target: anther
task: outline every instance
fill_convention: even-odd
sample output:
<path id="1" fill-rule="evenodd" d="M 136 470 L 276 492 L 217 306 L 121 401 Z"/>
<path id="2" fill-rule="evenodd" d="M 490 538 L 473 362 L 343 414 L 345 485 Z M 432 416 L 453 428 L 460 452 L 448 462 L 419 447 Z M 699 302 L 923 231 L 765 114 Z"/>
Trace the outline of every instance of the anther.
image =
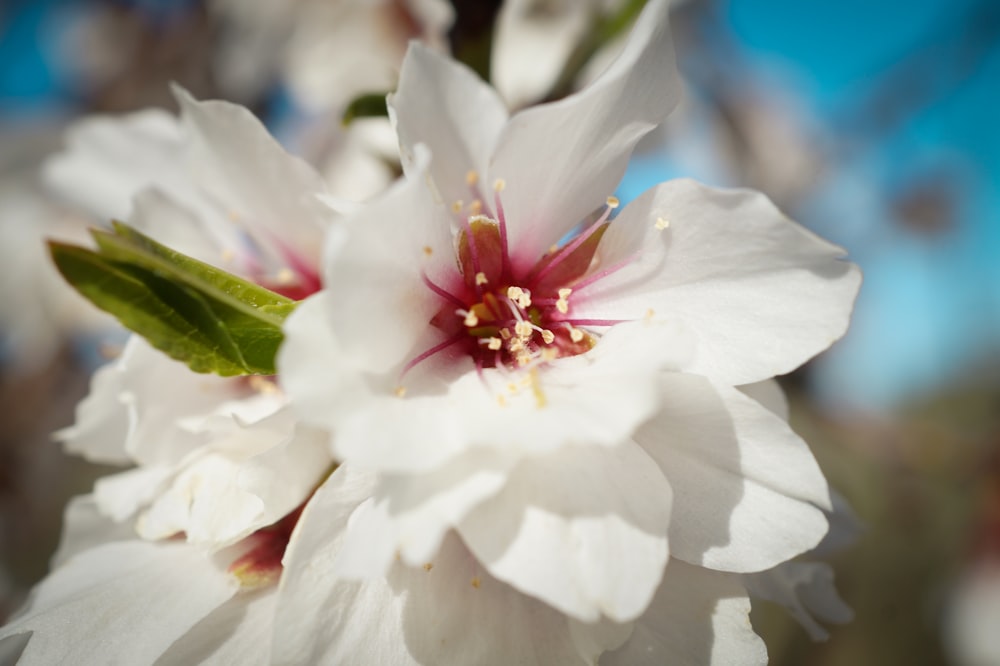
<path id="1" fill-rule="evenodd" d="M 479 178 L 478 173 L 474 170 L 469 170 L 466 175 L 465 178 L 467 185 L 472 186 L 477 185 Z"/>
<path id="2" fill-rule="evenodd" d="M 469 204 L 469 210 L 472 215 L 476 215 L 480 214 L 483 208 L 482 200 L 476 199 Z"/>
<path id="3" fill-rule="evenodd" d="M 517 335 L 522 338 L 529 338 L 532 334 L 533 328 L 530 322 L 524 321 L 517 321 L 514 328 Z"/>
<path id="4" fill-rule="evenodd" d="M 496 193 L 498 193 L 503 191 L 506 187 L 506 183 L 504 179 L 500 178 L 495 180 L 493 187 Z"/>
<path id="5" fill-rule="evenodd" d="M 394 391 L 394 393 L 397 397 L 401 398 L 405 397 L 406 393 L 406 388 L 403 386 L 397 386 Z"/>
<path id="6" fill-rule="evenodd" d="M 501 349 L 503 343 L 501 339 L 496 337 L 491 337 L 487 339 L 487 346 L 490 350 L 497 351 Z"/>
<path id="7" fill-rule="evenodd" d="M 620 200 L 616 197 L 610 196 L 606 198 L 606 203 L 609 208 L 614 209 L 620 206 Z"/>
<path id="8" fill-rule="evenodd" d="M 554 342 L 555 336 L 553 332 L 547 329 L 542 329 L 541 333 L 543 340 L 546 344 L 551 344 Z"/>
<path id="9" fill-rule="evenodd" d="M 574 328 L 570 328 L 570 337 L 571 341 L 575 342 L 579 342 L 583 340 L 584 334 L 580 329 Z"/>
<path id="10" fill-rule="evenodd" d="M 654 225 L 656 229 L 661 231 L 667 229 L 670 224 L 669 220 L 661 217 L 658 217 Z"/>
<path id="11" fill-rule="evenodd" d="M 461 200 L 455 200 L 452 205 L 452 209 L 454 213 L 460 213 L 465 203 Z"/>
<path id="12" fill-rule="evenodd" d="M 485 285 L 488 281 L 486 276 L 484 272 L 481 271 L 475 274 L 475 285 Z"/>
<path id="13" fill-rule="evenodd" d="M 479 323 L 478 316 L 472 311 L 468 311 L 460 309 L 456 310 L 456 314 L 465 317 L 463 321 L 464 325 L 470 328 L 476 327 Z"/>

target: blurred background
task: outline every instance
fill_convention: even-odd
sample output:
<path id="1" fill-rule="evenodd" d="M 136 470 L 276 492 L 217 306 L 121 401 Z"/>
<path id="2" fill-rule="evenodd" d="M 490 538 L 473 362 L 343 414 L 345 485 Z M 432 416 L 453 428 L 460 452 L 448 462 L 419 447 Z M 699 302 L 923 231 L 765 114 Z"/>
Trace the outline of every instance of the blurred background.
<path id="1" fill-rule="evenodd" d="M 638 150 L 619 192 L 625 201 L 664 179 L 688 175 L 714 185 L 754 187 L 765 192 L 792 217 L 845 248 L 866 274 L 850 333 L 830 351 L 783 381 L 791 399 L 793 425 L 813 447 L 829 480 L 852 504 L 864 529 L 855 545 L 833 556 L 839 590 L 857 616 L 851 624 L 830 627 L 830 640 L 816 643 L 781 609 L 755 604 L 754 619 L 775 664 L 1000 664 L 1000 129 L 1000 3 L 995 0 L 816 0 L 678 0 L 673 27 L 686 88 L 684 102 L 667 125 Z M 246 104 L 293 150 L 314 158 L 316 125 L 337 122 L 343 110 L 297 80 L 288 63 L 304 63 L 300 20 L 324 0 L 2 0 L 0 15 L 0 619 L 12 610 L 47 569 L 67 497 L 87 491 L 103 470 L 63 455 L 49 434 L 72 423 L 74 405 L 86 392 L 89 377 L 123 337 L 64 286 L 46 262 L 43 237 L 82 237 L 89 218 L 47 190 L 38 170 L 49 156 L 62 149 L 66 127 L 86 114 L 127 112 L 154 106 L 175 109 L 167 84 L 176 80 L 199 98 L 218 97 Z M 479 65 L 499 2 L 459 2 L 447 39 L 455 53 Z"/>

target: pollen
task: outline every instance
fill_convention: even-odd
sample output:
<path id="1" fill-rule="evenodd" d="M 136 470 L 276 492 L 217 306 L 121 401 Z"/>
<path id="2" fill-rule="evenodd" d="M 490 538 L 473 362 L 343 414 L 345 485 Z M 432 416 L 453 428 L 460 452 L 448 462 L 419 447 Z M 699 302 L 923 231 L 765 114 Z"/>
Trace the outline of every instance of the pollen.
<path id="1" fill-rule="evenodd" d="M 483 285 L 487 284 L 488 280 L 484 272 L 480 271 L 475 276 L 475 285 Z"/>
<path id="2" fill-rule="evenodd" d="M 555 336 L 553 332 L 549 330 L 545 329 L 541 331 L 541 333 L 543 340 L 546 344 L 551 344 L 555 341 Z"/>
<path id="3" fill-rule="evenodd" d="M 570 337 L 571 341 L 575 342 L 579 342 L 583 340 L 584 334 L 580 329 L 574 328 L 570 328 Z"/>
<path id="4" fill-rule="evenodd" d="M 459 310 L 457 314 L 465 316 L 463 321 L 464 325 L 470 328 L 476 327 L 479 322 L 478 316 L 474 313 L 476 312 L 468 311 L 469 312 Z"/>
<path id="5" fill-rule="evenodd" d="M 496 193 L 503 192 L 506 186 L 506 182 L 503 178 L 499 178 L 495 180 L 493 187 Z"/>
<path id="6" fill-rule="evenodd" d="M 620 206 L 620 200 L 616 197 L 610 196 L 606 198 L 606 203 L 609 208 L 614 209 Z"/>
<path id="7" fill-rule="evenodd" d="M 461 200 L 455 200 L 452 205 L 452 209 L 454 213 L 460 213 L 464 206 L 464 202 Z"/>
<path id="8" fill-rule="evenodd" d="M 280 269 L 276 275 L 276 280 L 279 285 L 289 285 L 295 281 L 295 274 L 290 268 L 286 267 Z"/>
<path id="9" fill-rule="evenodd" d="M 503 328 L 501 329 L 500 329 L 499 333 L 502 339 L 507 340 L 509 339 L 513 336 L 508 328 Z"/>
<path id="10" fill-rule="evenodd" d="M 433 563 L 429 562 L 428 562 L 423 565 L 423 569 L 427 572 L 431 571 L 433 567 Z"/>
<path id="11" fill-rule="evenodd" d="M 655 315 L 655 311 L 651 308 L 650 308 L 648 309 L 647 309 L 644 315 L 644 319 L 647 321 L 652 320 Z"/>
<path id="12" fill-rule="evenodd" d="M 515 332 L 519 337 L 524 338 L 531 337 L 533 329 L 531 324 L 526 321 L 518 321 L 515 325 Z"/>
<path id="13" fill-rule="evenodd" d="M 472 578 L 471 583 L 472 587 L 476 589 L 479 589 L 481 585 L 481 579 L 477 576 Z"/>
<path id="14" fill-rule="evenodd" d="M 654 225 L 656 229 L 660 231 L 664 230 L 668 228 L 670 224 L 669 220 L 661 217 L 658 217 Z"/>
<path id="15" fill-rule="evenodd" d="M 433 249 L 429 246 L 425 245 L 422 249 L 424 255 L 428 257 L 432 256 L 433 252 Z"/>
<path id="16" fill-rule="evenodd" d="M 465 179 L 468 186 L 474 186 L 478 183 L 479 177 L 478 173 L 474 170 L 469 170 L 466 174 Z"/>
<path id="17" fill-rule="evenodd" d="M 405 397 L 407 391 L 404 386 L 398 386 L 394 389 L 394 393 L 397 397 L 401 398 Z"/>
<path id="18" fill-rule="evenodd" d="M 482 201 L 478 199 L 474 199 L 469 205 L 469 210 L 472 215 L 477 215 L 481 213 L 483 206 Z"/>
<path id="19" fill-rule="evenodd" d="M 555 304 L 557 311 L 563 314 L 567 314 L 569 309 L 568 298 L 572 291 L 570 288 L 563 288 L 558 290 L 558 295 L 559 297 Z"/>
<path id="20" fill-rule="evenodd" d="M 487 341 L 487 345 L 489 349 L 495 351 L 499 351 L 502 347 L 503 342 L 500 338 L 494 337 L 490 337 Z"/>
<path id="21" fill-rule="evenodd" d="M 531 299 L 529 291 L 517 286 L 512 286 L 507 288 L 507 296 L 517 304 L 520 308 L 525 309 L 531 306 Z"/>

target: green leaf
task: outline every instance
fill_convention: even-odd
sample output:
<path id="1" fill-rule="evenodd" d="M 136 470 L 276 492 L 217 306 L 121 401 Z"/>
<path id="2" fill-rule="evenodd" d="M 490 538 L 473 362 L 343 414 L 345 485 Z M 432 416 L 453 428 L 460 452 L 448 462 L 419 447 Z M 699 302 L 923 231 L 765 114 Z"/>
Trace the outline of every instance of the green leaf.
<path id="1" fill-rule="evenodd" d="M 229 273 L 165 247 L 124 224 L 115 223 L 112 232 L 93 230 L 97 251 L 50 241 L 50 252 L 59 270 L 71 285 L 100 308 L 114 315 L 128 328 L 144 337 L 155 347 L 199 372 L 211 372 L 225 376 L 275 373 L 275 355 L 283 339 L 281 324 L 296 306 L 296 302 Z"/>

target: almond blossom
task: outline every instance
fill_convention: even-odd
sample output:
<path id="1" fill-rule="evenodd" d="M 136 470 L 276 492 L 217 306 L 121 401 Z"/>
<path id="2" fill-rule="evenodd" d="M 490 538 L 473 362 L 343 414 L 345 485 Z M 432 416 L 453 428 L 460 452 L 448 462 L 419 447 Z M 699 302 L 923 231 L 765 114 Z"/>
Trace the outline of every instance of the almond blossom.
<path id="1" fill-rule="evenodd" d="M 640 622 L 676 561 L 718 572 L 745 573 L 767 570 L 815 546 L 826 532 L 830 493 L 810 451 L 782 419 L 736 388 L 791 371 L 843 335 L 860 279 L 856 267 L 842 261 L 843 252 L 789 221 L 762 195 L 675 181 L 655 187 L 611 219 L 618 204 L 612 193 L 636 142 L 665 118 L 679 95 L 663 1 L 647 6 L 622 54 L 594 83 L 572 97 L 510 116 L 495 92 L 466 69 L 418 45 L 411 46 L 391 106 L 407 179 L 381 199 L 343 220 L 326 242 L 325 290 L 307 300 L 287 322 L 287 340 L 279 358 L 280 381 L 305 420 L 337 433 L 330 443 L 337 459 L 379 473 L 371 498 L 356 509 L 336 558 L 324 562 L 337 580 L 373 580 L 392 570 L 395 555 L 410 568 L 428 564 L 456 534 L 485 573 L 585 624 Z"/>

